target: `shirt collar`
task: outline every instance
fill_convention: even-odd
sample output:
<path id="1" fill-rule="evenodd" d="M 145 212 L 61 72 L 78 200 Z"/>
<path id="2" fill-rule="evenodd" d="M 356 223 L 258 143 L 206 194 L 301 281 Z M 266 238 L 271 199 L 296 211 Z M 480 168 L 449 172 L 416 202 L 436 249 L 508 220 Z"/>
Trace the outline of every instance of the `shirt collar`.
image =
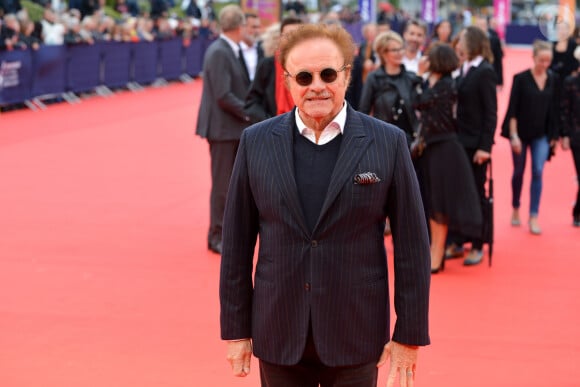
<path id="1" fill-rule="evenodd" d="M 245 51 L 255 47 L 255 44 L 251 46 L 247 45 L 243 40 L 240 43 L 240 45 L 241 49 Z"/>
<path id="2" fill-rule="evenodd" d="M 224 34 L 220 34 L 220 38 L 224 39 L 232 49 L 237 57 L 238 55 L 239 57 L 239 52 L 240 46 L 235 42 Z"/>
<path id="3" fill-rule="evenodd" d="M 468 62 L 465 62 L 463 66 L 464 74 L 472 67 L 477 67 L 481 64 L 484 59 L 481 55 L 476 57 L 475 58 Z"/>
<path id="4" fill-rule="evenodd" d="M 337 115 L 333 119 L 325 128 L 322 133 L 320 137 L 321 140 L 324 136 L 325 132 L 329 131 L 330 132 L 334 130 L 334 125 L 338 125 L 339 132 L 336 134 L 343 134 L 346 122 L 347 108 L 347 102 L 343 102 L 343 106 Z M 308 128 L 304 123 L 300 117 L 298 107 L 295 110 L 295 118 L 297 127 L 300 134 L 310 139 L 310 134 L 313 133 L 312 129 Z M 320 146 L 327 141 L 320 141 L 319 142 Z M 333 135 L 331 139 L 335 137 Z"/>

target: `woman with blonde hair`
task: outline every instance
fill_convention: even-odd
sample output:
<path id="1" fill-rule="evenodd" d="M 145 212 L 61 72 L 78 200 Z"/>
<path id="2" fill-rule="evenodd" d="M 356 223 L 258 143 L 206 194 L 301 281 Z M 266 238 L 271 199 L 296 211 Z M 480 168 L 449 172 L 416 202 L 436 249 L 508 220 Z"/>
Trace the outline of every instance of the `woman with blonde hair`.
<path id="1" fill-rule="evenodd" d="M 363 88 L 359 107 L 359 111 L 395 125 L 402 129 L 407 136 L 409 146 L 413 139 L 418 121 L 414 111 L 413 106 L 416 96 L 416 89 L 421 83 L 420 75 L 407 71 L 402 63 L 404 51 L 404 43 L 402 37 L 394 31 L 387 31 L 378 35 L 374 42 L 374 51 L 379 56 L 381 64 L 379 68 L 369 73 Z"/>
<path id="2" fill-rule="evenodd" d="M 510 140 L 514 168 L 512 178 L 512 205 L 513 209 L 511 221 L 513 226 L 520 226 L 520 200 L 527 153 L 529 148 L 532 160 L 532 175 L 530 191 L 529 228 L 531 233 L 537 235 L 542 234 L 538 221 L 539 206 L 542 190 L 542 176 L 544 165 L 548 159 L 551 151 L 559 136 L 559 116 L 557 102 L 560 93 L 558 88 L 559 78 L 557 74 L 548 70 L 553 57 L 551 43 L 544 41 L 536 40 L 533 45 L 533 67 L 515 75 L 513 80 L 508 109 L 502 127 L 502 136 Z"/>

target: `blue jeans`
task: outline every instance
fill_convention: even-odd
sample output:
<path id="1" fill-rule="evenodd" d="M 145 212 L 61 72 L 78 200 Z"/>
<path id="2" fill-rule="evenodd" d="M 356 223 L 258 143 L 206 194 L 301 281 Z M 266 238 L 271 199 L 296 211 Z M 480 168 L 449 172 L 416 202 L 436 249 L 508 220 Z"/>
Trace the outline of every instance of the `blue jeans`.
<path id="1" fill-rule="evenodd" d="M 528 142 L 522 140 L 522 151 L 519 155 L 512 152 L 514 168 L 512 179 L 512 207 L 519 210 L 520 204 L 520 200 L 523 181 L 523 175 L 526 163 L 527 148 L 531 149 L 530 150 L 532 161 L 532 175 L 530 193 L 530 216 L 537 216 L 539 211 L 539 206 L 542 189 L 542 178 L 543 168 L 550 151 L 550 146 L 546 135 Z"/>

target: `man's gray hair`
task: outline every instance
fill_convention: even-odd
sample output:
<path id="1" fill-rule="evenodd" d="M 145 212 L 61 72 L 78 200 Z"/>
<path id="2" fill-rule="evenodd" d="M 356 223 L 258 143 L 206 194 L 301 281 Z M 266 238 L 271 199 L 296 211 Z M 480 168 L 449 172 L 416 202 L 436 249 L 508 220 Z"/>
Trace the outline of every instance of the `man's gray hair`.
<path id="1" fill-rule="evenodd" d="M 244 13 L 241 8 L 237 5 L 226 5 L 219 13 L 219 24 L 222 32 L 226 32 L 234 30 L 245 24 L 245 17 Z"/>

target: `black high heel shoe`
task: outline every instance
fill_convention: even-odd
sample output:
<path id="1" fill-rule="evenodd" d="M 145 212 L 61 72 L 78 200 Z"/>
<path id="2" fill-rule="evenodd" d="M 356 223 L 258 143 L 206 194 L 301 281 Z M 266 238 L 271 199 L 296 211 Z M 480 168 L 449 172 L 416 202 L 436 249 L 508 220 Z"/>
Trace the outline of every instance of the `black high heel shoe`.
<path id="1" fill-rule="evenodd" d="M 437 268 L 431 268 L 431 274 L 436 274 L 444 271 L 445 263 L 445 257 L 443 257 L 440 264 Z"/>

